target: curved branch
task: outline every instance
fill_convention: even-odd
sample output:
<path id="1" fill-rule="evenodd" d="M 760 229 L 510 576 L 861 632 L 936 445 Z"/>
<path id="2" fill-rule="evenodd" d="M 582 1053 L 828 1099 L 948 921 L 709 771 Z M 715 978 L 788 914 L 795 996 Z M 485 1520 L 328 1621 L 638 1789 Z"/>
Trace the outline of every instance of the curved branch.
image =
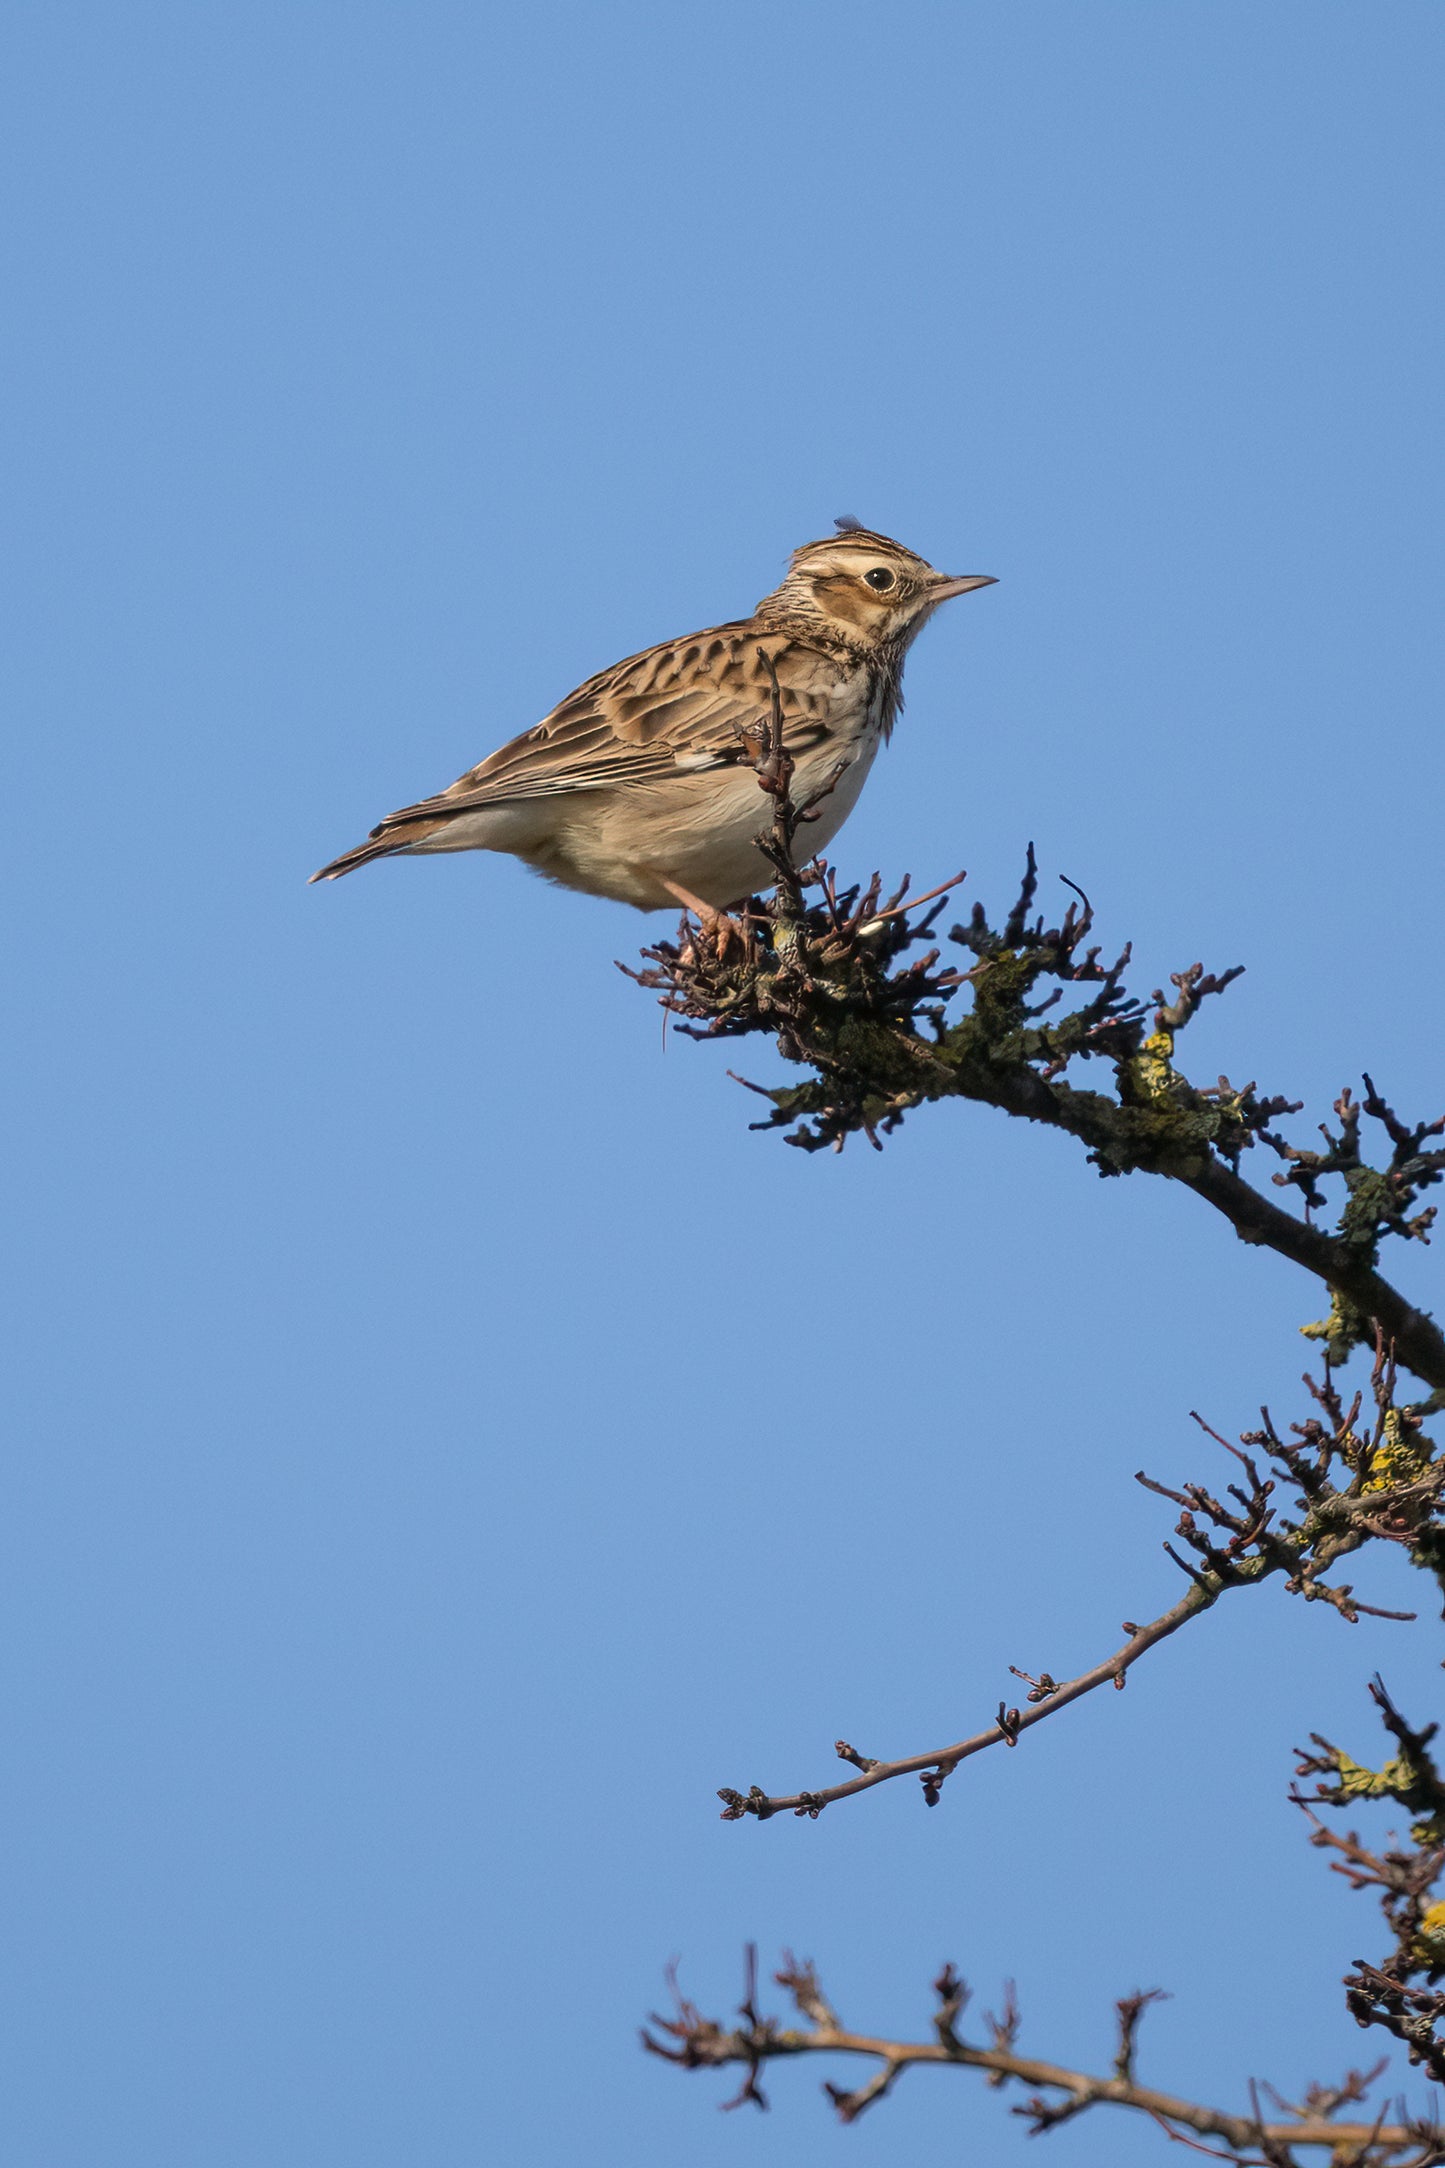
<path id="1" fill-rule="evenodd" d="M 1199 1173 L 1178 1177 L 1225 1216 L 1243 1241 L 1268 1247 L 1313 1274 L 1329 1288 L 1343 1294 L 1364 1317 L 1374 1319 L 1394 1346 L 1398 1359 L 1433 1389 L 1445 1389 L 1445 1336 L 1430 1314 L 1413 1306 L 1388 1280 L 1339 1240 L 1284 1211 L 1223 1164 L 1212 1159 Z"/>
<path id="2" fill-rule="evenodd" d="M 982 2070 L 1002 2079 L 1062 2092 L 1067 2099 L 1042 2110 L 1051 2122 L 1103 2103 L 1143 2112 L 1160 2122 L 1219 2138 L 1240 2153 L 1259 2145 L 1362 2149 L 1373 2142 L 1378 2159 L 1421 2146 L 1421 2132 L 1403 2124 L 1345 2123 L 1325 2119 L 1267 2123 L 1174 2096 L 1128 2079 L 1086 2073 L 1004 2049 L 888 2040 L 839 2028 L 831 2031 L 781 2031 L 761 2058 L 809 2053 L 834 2053 L 875 2058 L 895 2074 L 914 2065 L 954 2065 Z M 709 2064 L 752 2060 L 752 2051 L 734 2034 L 735 2052 L 707 2056 Z M 1442 2156 L 1437 2150 L 1429 2157 L 1438 2162 Z"/>
<path id="3" fill-rule="evenodd" d="M 1333 2090 L 1316 2089 L 1286 2121 L 1265 2121 L 1258 2112 L 1243 2116 L 1138 2083 L 1134 2069 L 1139 2018 L 1155 1995 L 1131 1995 L 1118 2003 L 1119 2047 L 1112 2076 L 1082 2071 L 1017 2052 L 1020 2015 L 1010 1986 L 1002 2017 L 985 2017 L 993 2045 L 971 2045 L 955 2029 L 969 1992 L 950 1965 L 934 1985 L 940 1999 L 932 2041 L 901 2041 L 855 2032 L 843 2025 L 822 1992 L 814 1968 L 790 1959 L 775 1978 L 791 1995 L 805 2025 L 787 2029 L 756 2006 L 756 1951 L 748 1950 L 748 1989 L 739 2011 L 743 2024 L 730 2030 L 707 2018 L 676 1991 L 676 2017 L 651 2020 L 676 2046 L 643 2029 L 643 2045 L 685 2070 L 742 2066 L 747 2076 L 731 2107 L 745 2102 L 768 2106 L 757 2077 L 765 2062 L 818 2054 L 861 2057 L 878 2065 L 874 2075 L 855 2089 L 825 2086 L 841 2119 L 850 2123 L 887 2092 L 907 2069 L 925 2065 L 980 2069 L 994 2085 L 1016 2082 L 1039 2089 L 1034 2098 L 1013 2109 L 1036 2134 L 1102 2104 L 1146 2114 L 1170 2136 L 1219 2140 L 1227 2150 L 1221 2157 L 1266 2168 L 1291 2168 L 1295 2148 L 1323 2148 L 1361 2168 L 1433 2168 L 1445 2159 L 1440 2128 L 1427 2121 L 1386 2123 L 1383 2113 L 1371 2123 L 1338 2121 L 1334 2109 L 1362 2101 L 1380 2070 L 1352 2073 Z"/>
<path id="4" fill-rule="evenodd" d="M 1445 1391 L 1445 1334 L 1431 1315 L 1415 1306 L 1355 1246 L 1286 1211 L 1206 1149 L 1181 1152 L 1169 1137 L 1156 1135 L 1153 1116 L 1120 1104 L 1103 1094 L 1045 1080 L 1023 1062 L 1002 1072 L 956 1068 L 943 1088 L 926 1096 L 961 1096 L 1064 1131 L 1084 1143 L 1106 1171 L 1147 1171 L 1177 1181 L 1222 1213 L 1245 1243 L 1267 1248 L 1310 1273 L 1330 1291 L 1344 1296 L 1365 1319 L 1373 1320 L 1393 1342 L 1398 1359 L 1431 1388 Z"/>
<path id="5" fill-rule="evenodd" d="M 924 1779 L 927 1803 L 935 1804 L 941 1784 L 961 1762 L 991 1747 L 1016 1744 L 1019 1735 L 1057 1711 L 1108 1683 L 1122 1689 L 1128 1669 L 1149 1650 L 1213 1604 L 1224 1585 L 1208 1587 L 1201 1578 L 1173 1607 L 1148 1624 L 1134 1629 L 1124 1647 L 1068 1682 L 1049 1686 L 1034 1707 L 1009 1711 L 1000 1706 L 1000 1720 L 979 1732 L 940 1750 L 888 1760 L 870 1760 L 841 1740 L 835 1750 L 862 1771 L 857 1777 L 827 1788 L 771 1797 L 754 1788 L 746 1797 L 726 1787 L 718 1793 L 725 1803 L 724 1819 L 740 1819 L 749 1814 L 763 1820 L 784 1811 L 814 1818 L 828 1805 L 904 1775 L 915 1774 Z"/>
<path id="6" fill-rule="evenodd" d="M 1031 848 L 1021 896 L 998 930 L 979 908 L 949 935 L 977 959 L 970 968 L 942 968 L 939 947 L 910 964 L 900 961 L 913 943 L 930 940 L 943 899 L 904 903 L 907 881 L 883 908 L 880 879 L 840 897 L 832 870 L 820 862 L 800 871 L 792 864 L 786 783 L 760 762 L 760 782 L 775 795 L 775 838 L 760 837 L 783 882 L 775 899 L 749 910 L 726 952 L 686 936 L 643 952 L 649 967 L 630 975 L 660 993 L 664 1009 L 704 1026 L 695 1036 L 774 1034 L 784 1058 L 814 1072 L 803 1084 L 764 1091 L 774 1110 L 761 1127 L 781 1127 L 803 1148 L 839 1147 L 855 1133 L 875 1144 L 919 1106 L 958 1096 L 1074 1135 L 1106 1176 L 1146 1171 L 1182 1183 L 1222 1213 L 1245 1241 L 1270 1248 L 1319 1279 L 1335 1297 L 1325 1334 L 1336 1356 L 1369 1339 L 1369 1320 L 1383 1326 L 1401 1361 L 1429 1386 L 1445 1393 L 1445 1332 L 1377 1271 L 1378 1246 L 1385 1236 L 1427 1241 L 1434 1209 L 1417 1209 L 1422 1192 L 1445 1179 L 1445 1119 L 1411 1126 L 1400 1119 L 1368 1080 L 1362 1102 L 1342 1092 L 1323 1151 L 1292 1147 L 1271 1125 L 1298 1104 L 1244 1085 L 1195 1086 L 1175 1065 L 1176 1042 L 1208 996 L 1221 994 L 1239 973 L 1206 974 L 1198 963 L 1174 975 L 1175 999 L 1154 992 L 1154 1016 L 1122 987 L 1130 949 L 1107 967 L 1087 944 L 1092 907 L 1071 903 L 1056 927 L 1031 919 L 1039 880 Z M 1283 1209 L 1238 1174 L 1242 1152 L 1263 1145 L 1286 1164 L 1275 1183 L 1299 1192 L 1307 1211 L 1325 1204 L 1322 1181 L 1342 1182 L 1346 1200 L 1333 1233 Z M 1066 1072 L 1085 1059 L 1113 1069 L 1113 1090 L 1078 1089 Z M 1363 1158 L 1361 1115 L 1382 1130 L 1389 1149 L 1378 1167 Z M 947 1011 L 966 989 L 973 1005 L 960 1016 Z M 822 902 L 802 907 L 803 889 L 821 888 Z"/>
<path id="7" fill-rule="evenodd" d="M 1240 1464 L 1243 1479 L 1220 1496 L 1194 1481 L 1176 1491 L 1141 1474 L 1136 1479 L 1182 1508 L 1175 1533 L 1193 1558 L 1164 1546 L 1191 1584 L 1179 1601 L 1147 1624 L 1123 1623 L 1128 1640 L 1111 1654 L 1065 1682 L 1015 1671 L 1031 1688 L 1022 1710 L 1000 1703 L 994 1723 L 941 1749 L 884 1760 L 869 1758 L 843 1739 L 834 1750 L 859 1773 L 836 1784 L 783 1796 L 721 1787 L 724 1820 L 767 1819 L 782 1811 L 815 1820 L 825 1807 L 907 1774 L 920 1777 L 927 1805 L 937 1804 L 942 1784 L 963 1761 L 994 1746 L 1015 1746 L 1023 1732 L 1108 1683 L 1120 1689 L 1134 1663 L 1233 1588 L 1256 1586 L 1280 1574 L 1290 1592 L 1331 1607 L 1352 1624 L 1362 1612 L 1399 1620 L 1415 1614 L 1379 1611 L 1357 1598 L 1351 1585 L 1323 1578 L 1339 1561 L 1372 1541 L 1404 1547 L 1419 1564 L 1431 1564 L 1421 1544 L 1432 1533 L 1445 1486 L 1445 1462 L 1422 1431 L 1420 1413 L 1397 1406 L 1395 1366 L 1381 1336 L 1371 1381 L 1375 1421 L 1360 1427 L 1361 1394 L 1347 1408 L 1327 1364 L 1320 1383 L 1307 1380 L 1319 1413 L 1282 1438 L 1266 1414 L 1264 1430 L 1245 1433 L 1238 1448 L 1212 1431 L 1208 1433 Z M 1299 1494 L 1292 1516 L 1282 1513 L 1278 1493 L 1281 1483 Z"/>
<path id="8" fill-rule="evenodd" d="M 1148 1171 L 1178 1181 L 1223 1214 L 1244 1242 L 1267 1248 L 1310 1273 L 1330 1291 L 1344 1296 L 1364 1318 L 1375 1321 L 1393 1342 L 1398 1359 L 1432 1389 L 1445 1390 L 1445 1334 L 1431 1315 L 1415 1306 L 1353 1246 L 1282 1209 L 1220 1159 L 1198 1149 L 1181 1155 L 1171 1143 L 1152 1135 L 1153 1123 L 1102 1094 L 1044 1080 L 1024 1062 L 1006 1069 L 953 1068 L 928 1097 L 956 1096 L 988 1104 L 1003 1112 L 1058 1128 L 1084 1142 L 1107 1171 Z"/>

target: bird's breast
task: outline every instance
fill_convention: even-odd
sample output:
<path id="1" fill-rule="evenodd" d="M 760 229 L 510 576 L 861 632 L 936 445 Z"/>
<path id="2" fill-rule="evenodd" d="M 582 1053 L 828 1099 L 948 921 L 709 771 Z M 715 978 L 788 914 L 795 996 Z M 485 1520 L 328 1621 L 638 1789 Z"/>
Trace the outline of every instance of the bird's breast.
<path id="1" fill-rule="evenodd" d="M 875 673 L 861 667 L 841 678 L 830 695 L 827 712 L 829 725 L 841 736 L 853 742 L 882 729 L 882 708 L 879 683 Z"/>

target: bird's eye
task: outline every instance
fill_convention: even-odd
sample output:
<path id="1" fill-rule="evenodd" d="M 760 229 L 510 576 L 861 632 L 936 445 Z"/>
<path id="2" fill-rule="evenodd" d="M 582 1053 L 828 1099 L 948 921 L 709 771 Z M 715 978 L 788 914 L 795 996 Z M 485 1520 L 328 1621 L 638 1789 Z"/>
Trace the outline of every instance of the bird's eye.
<path id="1" fill-rule="evenodd" d="M 881 592 L 891 589 L 895 584 L 895 575 L 889 568 L 875 567 L 867 572 L 864 576 L 866 583 L 875 590 Z"/>

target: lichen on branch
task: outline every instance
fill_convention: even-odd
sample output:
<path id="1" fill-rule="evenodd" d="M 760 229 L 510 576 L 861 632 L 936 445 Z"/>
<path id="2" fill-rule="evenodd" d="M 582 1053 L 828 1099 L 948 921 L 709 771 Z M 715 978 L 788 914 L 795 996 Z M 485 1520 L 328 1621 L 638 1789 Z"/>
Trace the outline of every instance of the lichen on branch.
<path id="1" fill-rule="evenodd" d="M 1145 1000 L 1125 987 L 1131 947 L 1103 962 L 1090 900 L 1075 888 L 1054 921 L 1038 909 L 1039 873 L 1031 845 L 1019 896 L 998 925 L 979 904 L 941 940 L 937 927 L 960 877 L 910 904 L 907 880 L 885 898 L 880 878 L 842 890 L 829 864 L 794 865 L 791 839 L 807 816 L 786 799 L 786 766 L 771 749 L 759 777 L 774 798 L 774 823 L 757 838 L 780 876 L 777 891 L 704 933 L 685 918 L 675 940 L 655 943 L 631 975 L 695 1038 L 772 1035 L 785 1060 L 812 1073 L 802 1083 L 759 1088 L 771 1111 L 757 1124 L 805 1150 L 839 1149 L 855 1134 L 877 1146 L 918 1108 L 950 1098 L 971 1100 L 1075 1136 L 1103 1176 L 1145 1172 L 1181 1183 L 1222 1212 L 1245 1242 L 1270 1248 L 1316 1276 L 1331 1292 L 1328 1318 L 1306 1327 L 1338 1362 L 1383 1326 L 1402 1362 L 1435 1391 L 1445 1393 L 1445 1334 L 1378 1271 L 1384 1239 L 1427 1242 L 1436 1210 L 1419 1199 L 1445 1175 L 1445 1118 L 1411 1124 L 1400 1118 L 1367 1076 L 1362 1100 L 1342 1092 L 1321 1150 L 1294 1145 L 1277 1127 L 1301 1103 L 1227 1078 L 1196 1085 L 1178 1065 L 1178 1043 L 1206 1000 L 1225 992 L 1242 967 L 1211 973 L 1195 962 Z M 1246 1155 L 1261 1148 L 1280 1162 L 1272 1183 L 1301 1202 L 1292 1212 L 1240 1174 Z M 1343 1195 L 1333 1229 L 1316 1223 L 1332 1186 Z M 1384 1149 L 1367 1157 L 1371 1133 Z"/>

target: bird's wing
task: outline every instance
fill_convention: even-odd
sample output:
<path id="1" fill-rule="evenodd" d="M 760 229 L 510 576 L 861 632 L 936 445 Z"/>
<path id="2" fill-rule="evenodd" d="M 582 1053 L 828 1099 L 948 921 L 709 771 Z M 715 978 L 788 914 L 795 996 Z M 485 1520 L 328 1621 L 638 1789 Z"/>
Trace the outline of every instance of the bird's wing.
<path id="1" fill-rule="evenodd" d="M 786 748 L 797 755 L 813 748 L 828 734 L 828 701 L 844 670 L 836 657 L 745 621 L 671 641 L 620 662 L 578 688 L 536 726 L 509 742 L 440 794 L 391 814 L 373 835 L 419 818 L 451 815 L 500 804 L 651 781 L 756 759 L 742 737 L 770 713 L 772 682 L 758 651 L 766 650 L 777 672 Z"/>

